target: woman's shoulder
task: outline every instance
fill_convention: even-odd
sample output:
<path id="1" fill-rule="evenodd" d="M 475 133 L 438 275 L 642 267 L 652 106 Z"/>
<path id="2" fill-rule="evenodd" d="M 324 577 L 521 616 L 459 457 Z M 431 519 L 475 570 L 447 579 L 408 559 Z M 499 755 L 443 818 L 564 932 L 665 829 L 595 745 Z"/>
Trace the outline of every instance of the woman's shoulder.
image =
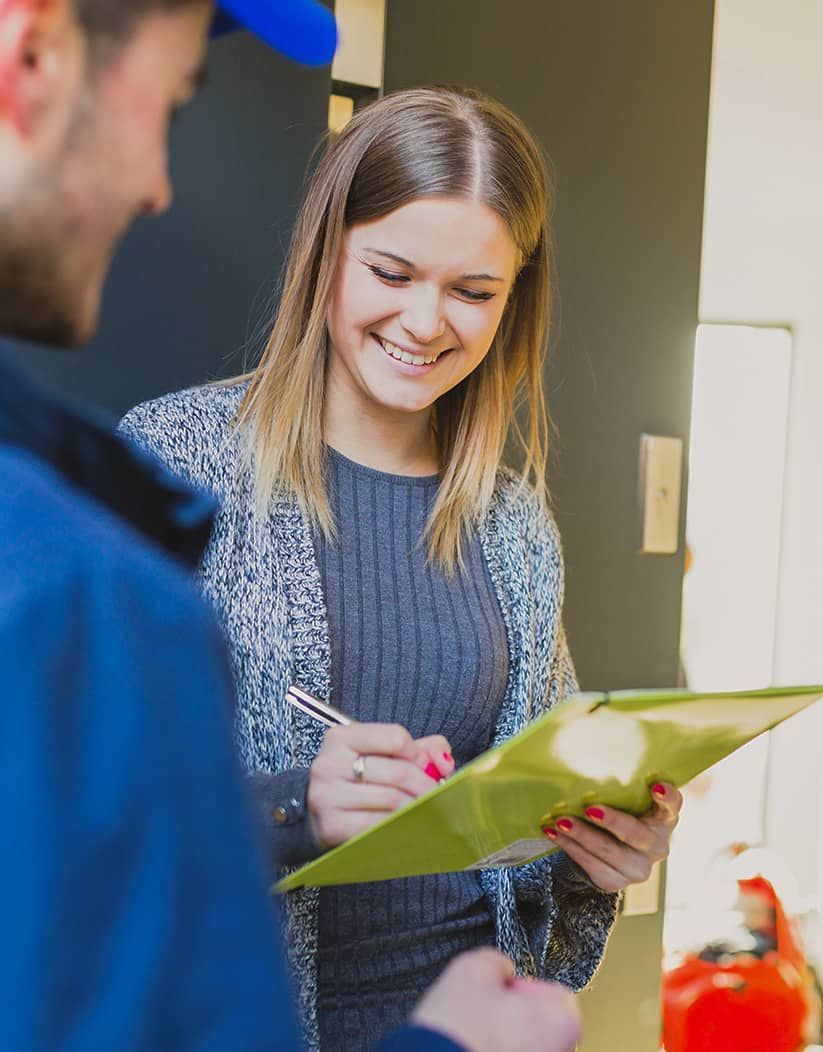
<path id="1" fill-rule="evenodd" d="M 120 420 L 119 431 L 158 457 L 171 468 L 194 482 L 214 488 L 217 466 L 224 460 L 226 452 L 236 445 L 237 437 L 232 425 L 248 384 L 242 382 L 235 384 L 207 384 L 171 393 L 135 406 Z"/>
<path id="2" fill-rule="evenodd" d="M 202 441 L 213 441 L 215 427 L 222 433 L 227 430 L 238 409 L 247 387 L 247 383 L 229 384 L 214 383 L 197 386 L 167 394 L 155 399 L 141 403 L 126 413 L 120 424 L 120 431 L 134 437 L 173 433 L 177 436 L 189 432 Z"/>
<path id="3" fill-rule="evenodd" d="M 497 519 L 500 524 L 523 533 L 528 540 L 550 539 L 553 544 L 559 546 L 559 534 L 553 513 L 547 502 L 540 497 L 532 484 L 519 473 L 508 467 L 501 467 L 498 471 L 491 510 L 492 517 Z"/>

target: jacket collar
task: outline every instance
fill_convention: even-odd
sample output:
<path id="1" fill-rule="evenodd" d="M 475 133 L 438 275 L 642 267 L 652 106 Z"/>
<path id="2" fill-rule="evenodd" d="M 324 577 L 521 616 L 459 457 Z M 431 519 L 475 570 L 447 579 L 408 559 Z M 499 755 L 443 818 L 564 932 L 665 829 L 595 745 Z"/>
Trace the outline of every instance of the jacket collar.
<path id="1" fill-rule="evenodd" d="M 158 462 L 116 433 L 112 421 L 85 408 L 68 405 L 26 375 L 0 346 L 0 443 L 19 448 L 51 466 L 68 484 L 111 511 L 178 560 L 192 567 L 197 566 L 210 536 L 215 509 L 212 499 L 171 474 Z"/>

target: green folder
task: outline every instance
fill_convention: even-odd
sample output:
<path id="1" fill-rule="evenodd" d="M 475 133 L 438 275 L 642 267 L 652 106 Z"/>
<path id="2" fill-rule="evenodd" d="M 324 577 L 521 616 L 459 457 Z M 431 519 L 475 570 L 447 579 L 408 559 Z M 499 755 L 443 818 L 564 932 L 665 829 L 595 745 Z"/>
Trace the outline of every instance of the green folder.
<path id="1" fill-rule="evenodd" d="M 582 815 L 588 805 L 599 802 L 639 815 L 651 805 L 649 786 L 658 780 L 683 785 L 709 766 L 823 696 L 823 685 L 728 693 L 693 693 L 679 690 L 577 694 L 527 726 L 523 731 L 476 758 L 444 782 L 376 825 L 283 878 L 275 887 L 280 892 L 302 887 L 374 881 L 421 874 L 522 864 L 557 850 L 541 831 L 555 816 Z"/>

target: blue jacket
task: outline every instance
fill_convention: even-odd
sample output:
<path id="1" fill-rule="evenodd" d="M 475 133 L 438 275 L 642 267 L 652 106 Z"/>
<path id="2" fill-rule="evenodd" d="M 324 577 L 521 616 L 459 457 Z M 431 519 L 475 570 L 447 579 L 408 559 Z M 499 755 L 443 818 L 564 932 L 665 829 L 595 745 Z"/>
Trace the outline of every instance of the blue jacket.
<path id="1" fill-rule="evenodd" d="M 0 1048 L 24 1052 L 231 1051 L 297 1049 L 298 1039 L 264 872 L 231 742 L 231 687 L 220 633 L 187 579 L 211 530 L 212 505 L 113 434 L 108 426 L 63 406 L 35 387 L 0 352 L 0 796 L 3 801 L 3 861 L 0 872 Z M 409 1028 L 386 1040 L 385 1052 L 404 1049 L 454 1050 L 452 1042 L 432 1032 Z"/>

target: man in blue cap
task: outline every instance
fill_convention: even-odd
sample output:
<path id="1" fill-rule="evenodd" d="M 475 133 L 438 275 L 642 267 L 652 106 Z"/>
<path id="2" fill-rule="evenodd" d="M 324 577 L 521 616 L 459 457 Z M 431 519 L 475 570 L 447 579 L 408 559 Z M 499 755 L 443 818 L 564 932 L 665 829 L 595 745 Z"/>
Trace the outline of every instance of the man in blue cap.
<path id="1" fill-rule="evenodd" d="M 230 739 L 231 688 L 220 633 L 187 579 L 210 533 L 211 504 L 126 445 L 106 424 L 61 403 L 31 383 L 3 355 L 0 359 L 0 796 L 3 802 L 3 864 L 0 868 L 0 1049 L 129 1052 L 294 1049 L 298 1043 L 270 898 Z M 0 333 L 65 347 L 85 342 L 96 330 L 103 283 L 118 240 L 137 216 L 161 213 L 171 202 L 166 143 L 170 116 L 197 91 L 213 9 L 206 0 L 0 0 Z M 565 1052 L 574 1046 L 579 1026 L 567 995 L 557 987 L 512 980 L 509 962 L 490 949 L 457 960 L 420 1003 L 413 1025 L 387 1039 L 386 1049 L 538 1049 Z M 333 54 L 336 32 L 331 14 L 316 3 L 230 0 L 219 13 L 222 23 L 234 18 L 298 61 L 325 64 Z"/>

